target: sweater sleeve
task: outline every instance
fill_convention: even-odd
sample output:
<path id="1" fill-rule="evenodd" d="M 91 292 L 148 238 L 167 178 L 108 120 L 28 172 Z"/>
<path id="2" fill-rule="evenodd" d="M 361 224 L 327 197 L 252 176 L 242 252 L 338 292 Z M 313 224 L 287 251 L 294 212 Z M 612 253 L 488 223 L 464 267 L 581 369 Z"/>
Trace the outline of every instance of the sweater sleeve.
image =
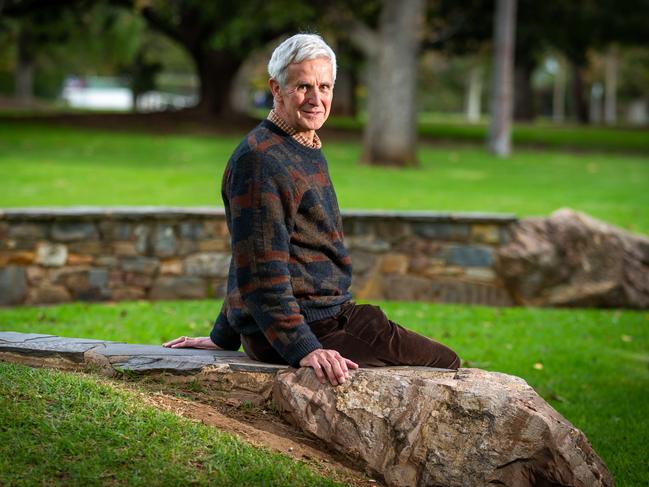
<path id="1" fill-rule="evenodd" d="M 216 319 L 210 334 L 210 338 L 214 344 L 225 350 L 231 350 L 235 351 L 238 350 L 241 344 L 239 333 L 234 330 L 229 324 L 225 310 L 225 303 Z"/>
<path id="2" fill-rule="evenodd" d="M 247 152 L 232 164 L 229 176 L 229 201 L 231 216 L 231 232 L 233 256 L 237 283 L 242 299 L 255 321 L 270 343 L 291 366 L 298 367 L 301 359 L 309 353 L 322 346 L 305 321 L 293 292 L 289 267 L 290 233 L 297 208 L 297 189 L 289 172 L 274 159 L 256 152 Z"/>

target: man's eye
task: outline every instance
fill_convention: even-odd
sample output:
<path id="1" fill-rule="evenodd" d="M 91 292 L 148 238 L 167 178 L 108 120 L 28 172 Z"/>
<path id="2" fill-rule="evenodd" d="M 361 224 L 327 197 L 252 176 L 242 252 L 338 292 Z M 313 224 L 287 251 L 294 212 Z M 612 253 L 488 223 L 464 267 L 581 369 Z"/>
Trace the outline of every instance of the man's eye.
<path id="1" fill-rule="evenodd" d="M 298 89 L 304 91 L 308 90 L 309 86 L 305 84 L 302 84 L 298 86 Z"/>

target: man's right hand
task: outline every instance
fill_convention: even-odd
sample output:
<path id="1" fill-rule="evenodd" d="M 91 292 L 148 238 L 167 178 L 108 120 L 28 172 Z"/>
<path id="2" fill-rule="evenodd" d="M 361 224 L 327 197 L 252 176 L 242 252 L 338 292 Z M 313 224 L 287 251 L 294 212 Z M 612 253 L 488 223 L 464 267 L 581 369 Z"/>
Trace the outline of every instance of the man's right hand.
<path id="1" fill-rule="evenodd" d="M 190 348 L 209 349 L 220 350 L 221 348 L 214 344 L 210 338 L 211 337 L 192 337 L 182 336 L 170 341 L 163 344 L 163 347 L 172 348 Z"/>
<path id="2" fill-rule="evenodd" d="M 345 382 L 349 374 L 349 369 L 357 369 L 358 365 L 354 362 L 341 356 L 339 352 L 329 349 L 316 349 L 301 359 L 300 366 L 305 367 L 312 367 L 317 377 L 323 385 L 328 377 L 330 383 L 334 386 Z"/>

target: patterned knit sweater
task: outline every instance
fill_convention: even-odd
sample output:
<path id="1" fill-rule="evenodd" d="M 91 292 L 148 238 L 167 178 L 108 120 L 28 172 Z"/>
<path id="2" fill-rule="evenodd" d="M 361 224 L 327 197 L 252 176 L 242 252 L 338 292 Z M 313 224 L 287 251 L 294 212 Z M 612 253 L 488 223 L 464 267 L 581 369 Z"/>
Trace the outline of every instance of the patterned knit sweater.
<path id="1" fill-rule="evenodd" d="M 231 238 L 232 252 L 226 298 L 210 334 L 212 341 L 223 349 L 236 350 L 240 345 L 240 334 L 251 334 L 261 330 L 272 345 L 290 365 L 297 367 L 304 356 L 321 346 L 307 323 L 336 315 L 342 304 L 351 299 L 349 289 L 351 282 L 351 259 L 343 243 L 342 221 L 335 193 L 330 178 L 326 161 L 320 150 L 305 147 L 268 120 L 264 120 L 241 142 L 229 160 L 222 180 L 222 195 Z"/>

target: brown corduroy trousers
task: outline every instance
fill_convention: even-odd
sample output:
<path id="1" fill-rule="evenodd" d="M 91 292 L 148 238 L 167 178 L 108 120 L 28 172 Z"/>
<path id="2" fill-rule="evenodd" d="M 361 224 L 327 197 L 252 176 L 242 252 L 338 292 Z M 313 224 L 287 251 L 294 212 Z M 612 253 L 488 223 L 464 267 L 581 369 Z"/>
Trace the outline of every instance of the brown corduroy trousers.
<path id="1" fill-rule="evenodd" d="M 390 320 L 378 306 L 348 302 L 343 305 L 340 312 L 334 317 L 310 323 L 310 327 L 325 349 L 337 350 L 342 356 L 355 362 L 361 367 L 390 366 L 402 365 L 413 366 L 425 366 L 450 369 L 457 369 L 460 365 L 460 359 L 454 351 L 442 344 L 411 331 Z M 267 341 L 262 332 L 251 335 L 241 335 L 243 347 L 247 355 L 254 360 L 270 363 L 286 364 L 286 362 Z"/>

